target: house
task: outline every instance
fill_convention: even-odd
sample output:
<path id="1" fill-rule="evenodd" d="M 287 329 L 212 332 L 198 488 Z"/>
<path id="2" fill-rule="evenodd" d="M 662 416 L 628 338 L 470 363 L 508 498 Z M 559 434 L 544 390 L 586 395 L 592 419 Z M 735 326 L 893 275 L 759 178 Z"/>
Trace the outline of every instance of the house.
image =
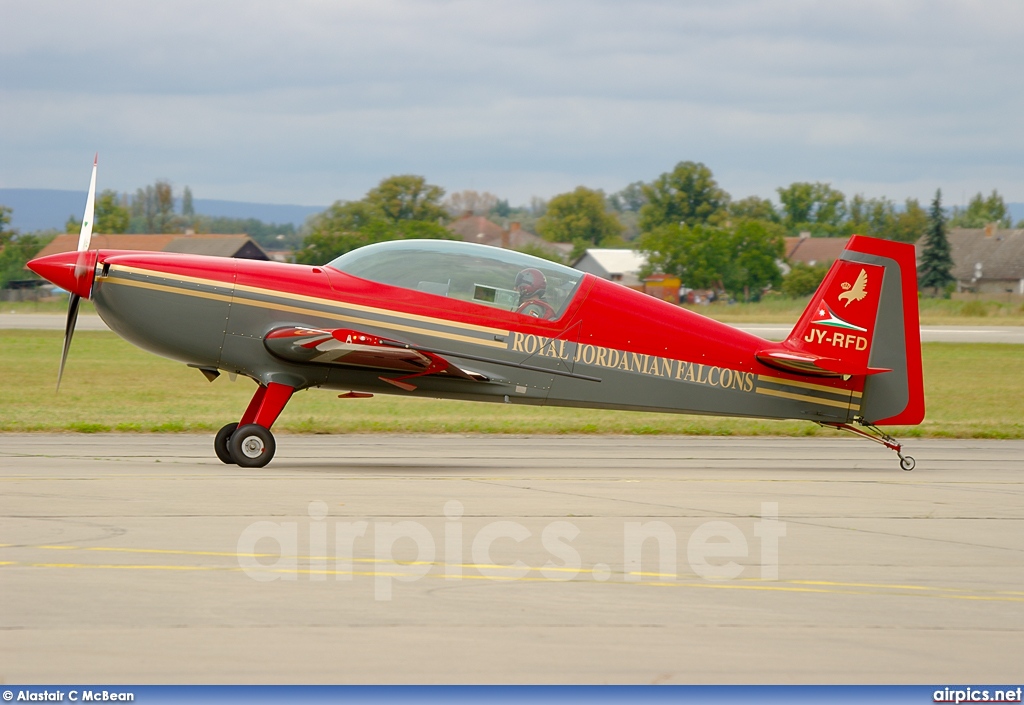
<path id="1" fill-rule="evenodd" d="M 262 260 L 270 260 L 266 252 L 246 234 L 93 234 L 90 244 L 90 249 L 129 250 L 171 252 Z M 39 253 L 39 257 L 77 249 L 79 236 L 76 232 L 57 236 Z"/>
<path id="2" fill-rule="evenodd" d="M 640 291 L 644 291 L 644 285 L 639 276 L 641 268 L 647 264 L 647 257 L 638 251 L 627 249 L 615 249 L 593 248 L 586 250 L 584 254 L 571 264 L 574 268 L 626 286 Z"/>
<path id="3" fill-rule="evenodd" d="M 1011 294 L 1024 295 L 1024 229 L 998 229 L 993 225 L 983 229 L 951 229 L 948 234 L 953 265 L 952 274 L 956 280 L 957 291 L 987 294 Z M 915 243 L 919 265 L 927 235 Z"/>
<path id="4" fill-rule="evenodd" d="M 494 223 L 483 216 L 476 216 L 470 212 L 448 225 L 449 230 L 458 235 L 465 241 L 481 244 L 492 244 L 496 241 L 500 244 L 506 232 L 502 227 Z"/>
<path id="5" fill-rule="evenodd" d="M 785 260 L 790 264 L 802 263 L 809 266 L 824 265 L 829 265 L 839 258 L 844 249 L 848 239 L 844 237 L 812 237 L 806 232 L 797 237 L 785 237 Z"/>
<path id="6" fill-rule="evenodd" d="M 511 222 L 507 230 L 484 217 L 470 214 L 465 214 L 447 227 L 466 241 L 507 249 L 520 250 L 541 250 L 564 260 L 572 251 L 573 247 L 570 243 L 552 243 L 537 235 L 523 229 L 518 222 Z"/>

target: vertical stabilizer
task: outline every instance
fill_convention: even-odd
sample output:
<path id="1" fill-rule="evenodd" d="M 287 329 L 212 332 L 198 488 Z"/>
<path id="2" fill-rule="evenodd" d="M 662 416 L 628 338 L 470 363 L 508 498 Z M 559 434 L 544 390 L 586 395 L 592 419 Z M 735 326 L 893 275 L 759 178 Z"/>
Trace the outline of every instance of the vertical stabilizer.
<path id="1" fill-rule="evenodd" d="M 913 245 L 855 235 L 851 238 L 839 259 L 834 263 L 793 330 L 781 347 L 758 352 L 761 362 L 808 375 L 866 376 L 859 418 L 866 423 L 885 425 L 920 423 L 924 416 L 924 403 L 916 272 L 916 255 Z"/>

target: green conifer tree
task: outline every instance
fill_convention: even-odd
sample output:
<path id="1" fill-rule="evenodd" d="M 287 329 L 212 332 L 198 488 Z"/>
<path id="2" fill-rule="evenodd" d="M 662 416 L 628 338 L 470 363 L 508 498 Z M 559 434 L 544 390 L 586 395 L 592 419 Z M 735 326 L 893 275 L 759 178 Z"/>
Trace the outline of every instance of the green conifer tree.
<path id="1" fill-rule="evenodd" d="M 929 217 L 929 223 L 921 256 L 918 276 L 920 289 L 932 289 L 936 297 L 955 281 L 951 272 L 953 265 L 946 227 L 946 218 L 941 205 L 941 189 L 938 189 L 932 202 Z"/>

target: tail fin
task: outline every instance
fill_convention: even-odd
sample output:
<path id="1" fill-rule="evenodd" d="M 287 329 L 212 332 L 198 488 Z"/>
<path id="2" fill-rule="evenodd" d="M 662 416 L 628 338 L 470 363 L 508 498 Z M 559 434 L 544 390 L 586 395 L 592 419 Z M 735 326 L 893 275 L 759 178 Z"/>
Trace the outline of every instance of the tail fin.
<path id="1" fill-rule="evenodd" d="M 915 248 L 911 245 L 855 235 L 849 241 L 839 260 L 834 263 L 788 338 L 780 346 L 758 351 L 757 358 L 766 364 L 801 374 L 816 376 L 866 376 L 860 415 L 866 423 L 890 425 L 920 423 L 924 416 L 924 405 L 918 308 Z"/>

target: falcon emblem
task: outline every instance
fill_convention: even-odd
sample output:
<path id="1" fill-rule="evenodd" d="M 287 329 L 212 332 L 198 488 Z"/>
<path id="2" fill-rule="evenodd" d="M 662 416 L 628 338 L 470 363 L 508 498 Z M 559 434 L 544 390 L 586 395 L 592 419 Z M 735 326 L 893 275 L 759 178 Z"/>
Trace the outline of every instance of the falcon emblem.
<path id="1" fill-rule="evenodd" d="M 851 302 L 861 300 L 865 298 L 867 294 L 866 288 L 868 279 L 866 270 L 862 268 L 853 285 L 843 282 L 842 287 L 847 290 L 837 296 L 839 300 L 844 300 L 844 306 L 848 306 Z"/>

